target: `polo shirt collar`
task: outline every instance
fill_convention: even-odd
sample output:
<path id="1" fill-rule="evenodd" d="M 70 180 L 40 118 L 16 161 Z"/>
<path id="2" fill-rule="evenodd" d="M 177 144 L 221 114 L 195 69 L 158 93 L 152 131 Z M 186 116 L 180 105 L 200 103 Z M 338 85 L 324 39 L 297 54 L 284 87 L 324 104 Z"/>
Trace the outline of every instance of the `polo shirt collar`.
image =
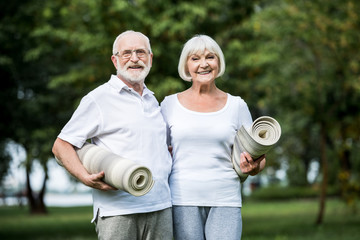
<path id="1" fill-rule="evenodd" d="M 124 89 L 129 90 L 131 89 L 119 78 L 115 75 L 111 75 L 111 77 L 109 81 L 109 84 L 113 87 L 120 92 L 120 91 Z M 154 92 L 153 92 L 146 87 L 145 83 L 144 82 L 143 96 L 148 95 L 154 95 Z"/>

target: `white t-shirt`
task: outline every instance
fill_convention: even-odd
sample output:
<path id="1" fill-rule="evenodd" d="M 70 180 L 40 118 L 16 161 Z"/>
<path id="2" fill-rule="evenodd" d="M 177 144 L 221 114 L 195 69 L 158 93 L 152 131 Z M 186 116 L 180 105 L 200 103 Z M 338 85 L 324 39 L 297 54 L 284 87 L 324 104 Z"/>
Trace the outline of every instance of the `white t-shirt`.
<path id="1" fill-rule="evenodd" d="M 168 179 L 171 169 L 172 160 L 167 148 L 166 139 L 166 125 L 162 116 L 158 102 L 151 91 L 145 87 L 142 96 L 132 89 L 127 86 L 116 76 L 112 75 L 110 80 L 84 96 L 72 117 L 62 130 L 58 137 L 68 142 L 77 147 L 81 148 L 87 139 L 91 139 L 93 143 L 123 157 L 136 162 L 147 167 L 151 170 L 155 183 L 152 189 L 145 195 L 137 197 L 121 190 L 104 192 L 99 190 L 93 189 L 94 214 L 94 219 L 99 209 L 100 216 L 112 216 L 156 211 L 171 207 L 170 188 L 169 190 Z"/>
<path id="2" fill-rule="evenodd" d="M 179 102 L 176 94 L 165 98 L 161 104 L 162 112 L 167 124 L 169 136 L 168 139 L 173 148 L 173 162 L 172 171 L 169 180 L 173 205 L 192 206 L 216 206 L 241 207 L 241 185 L 240 180 L 232 165 L 231 158 L 232 147 L 237 130 L 243 125 L 248 128 L 252 123 L 252 118 L 246 103 L 239 97 L 235 97 L 229 94 L 227 100 L 226 105 L 219 111 L 207 113 L 197 112 L 187 109 Z"/>

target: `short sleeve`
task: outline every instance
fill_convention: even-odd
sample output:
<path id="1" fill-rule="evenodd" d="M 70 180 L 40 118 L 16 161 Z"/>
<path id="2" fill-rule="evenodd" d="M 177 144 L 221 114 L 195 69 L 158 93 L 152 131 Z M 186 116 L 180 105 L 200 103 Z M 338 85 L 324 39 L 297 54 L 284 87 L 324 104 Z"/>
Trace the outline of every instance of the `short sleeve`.
<path id="1" fill-rule="evenodd" d="M 97 135 L 100 131 L 102 124 L 102 116 L 99 107 L 90 95 L 86 95 L 81 101 L 79 105 L 73 114 L 71 118 L 64 127 L 58 137 L 67 142 L 79 148 L 84 144 L 86 140 L 91 138 Z"/>
<path id="2" fill-rule="evenodd" d="M 239 117 L 238 115 L 239 123 L 238 121 L 239 127 L 244 126 L 245 129 L 249 129 L 251 126 L 253 121 L 252 118 L 250 111 L 247 104 L 246 103 L 241 97 L 238 97 L 238 111 Z"/>

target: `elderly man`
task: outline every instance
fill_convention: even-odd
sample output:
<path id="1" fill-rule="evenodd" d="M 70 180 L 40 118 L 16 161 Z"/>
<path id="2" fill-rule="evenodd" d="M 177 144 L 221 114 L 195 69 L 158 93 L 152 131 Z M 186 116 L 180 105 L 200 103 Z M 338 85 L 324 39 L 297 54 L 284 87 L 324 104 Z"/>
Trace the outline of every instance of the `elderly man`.
<path id="1" fill-rule="evenodd" d="M 119 35 L 114 41 L 111 59 L 117 71 L 117 75 L 112 75 L 109 81 L 98 87 L 83 97 L 78 107 L 69 121 L 64 127 L 55 142 L 53 148 L 53 153 L 67 170 L 71 174 L 84 184 L 93 188 L 93 219 L 99 239 L 172 239 L 171 197 L 168 182 L 168 177 L 171 170 L 171 158 L 166 143 L 166 126 L 160 111 L 158 102 L 151 91 L 144 84 L 145 79 L 149 72 L 152 65 L 152 53 L 149 38 L 139 32 L 127 31 Z M 74 148 L 81 148 L 89 138 L 93 143 L 125 158 L 130 159 L 149 168 L 152 173 L 155 183 L 150 192 L 145 195 L 138 197 L 133 196 L 126 192 L 116 189 L 102 181 L 105 172 L 89 174 L 81 163 Z"/>

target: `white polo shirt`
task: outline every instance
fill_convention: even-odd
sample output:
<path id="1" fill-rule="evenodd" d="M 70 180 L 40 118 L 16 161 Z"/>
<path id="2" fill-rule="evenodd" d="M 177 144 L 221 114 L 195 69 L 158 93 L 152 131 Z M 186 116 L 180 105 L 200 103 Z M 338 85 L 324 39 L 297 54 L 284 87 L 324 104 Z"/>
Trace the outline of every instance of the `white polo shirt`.
<path id="1" fill-rule="evenodd" d="M 112 75 L 110 80 L 106 83 L 98 87 L 83 97 L 78 107 L 69 121 L 64 127 L 58 137 L 66 141 L 79 148 L 82 147 L 87 139 L 91 139 L 93 143 L 111 151 L 116 154 L 145 166 L 151 170 L 155 183 L 151 191 L 143 196 L 137 197 L 121 190 L 104 192 L 99 190 L 93 189 L 94 215 L 93 221 L 98 211 L 100 216 L 112 216 L 156 211 L 171 207 L 171 203 L 170 190 L 168 184 L 168 179 L 171 169 L 172 160 L 167 148 L 166 139 L 166 125 L 163 119 L 158 102 L 151 91 L 145 87 L 142 96 L 126 85 L 116 76 Z"/>

